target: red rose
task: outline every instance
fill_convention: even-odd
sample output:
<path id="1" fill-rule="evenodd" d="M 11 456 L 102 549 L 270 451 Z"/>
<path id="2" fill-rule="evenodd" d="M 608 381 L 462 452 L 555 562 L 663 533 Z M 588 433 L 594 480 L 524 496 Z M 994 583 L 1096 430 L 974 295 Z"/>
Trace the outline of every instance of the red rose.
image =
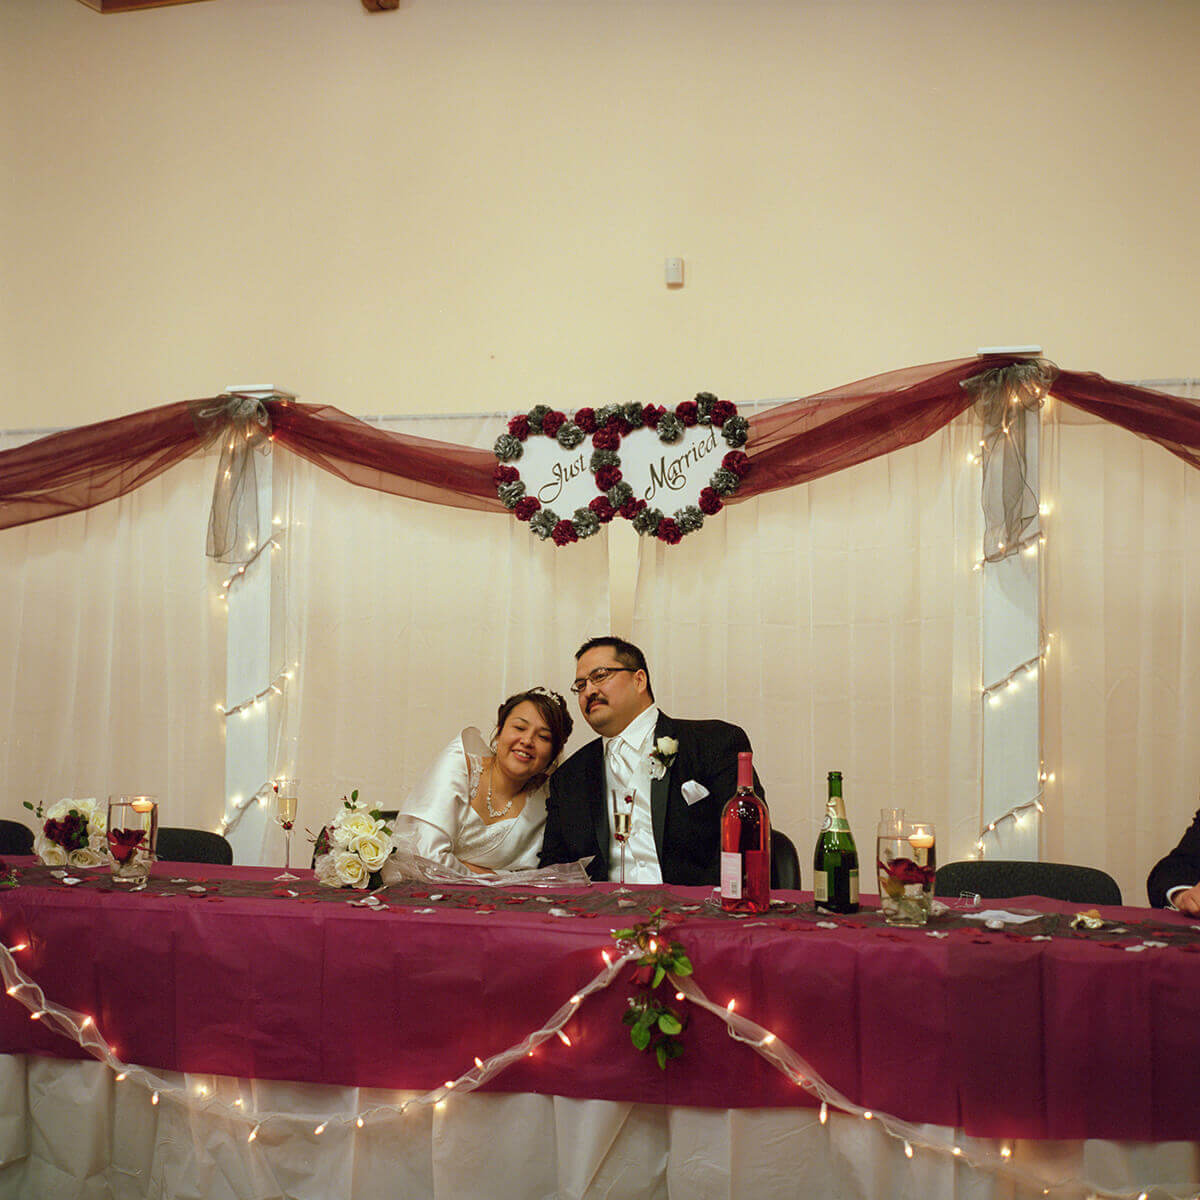
<path id="1" fill-rule="evenodd" d="M 677 544 L 681 541 L 683 534 L 676 523 L 672 518 L 666 517 L 659 523 L 656 533 L 657 538 L 671 545 Z"/>
<path id="2" fill-rule="evenodd" d="M 528 419 L 525 415 L 519 415 L 511 419 L 508 424 L 509 433 L 520 441 L 524 441 L 528 438 L 530 431 Z"/>
<path id="3" fill-rule="evenodd" d="M 610 419 L 606 426 L 607 429 L 615 429 L 620 436 L 624 436 L 631 431 L 631 427 L 626 419 L 622 416 L 618 416 Z"/>
<path id="4" fill-rule="evenodd" d="M 494 483 L 498 486 L 505 483 L 518 481 L 519 477 L 519 473 L 517 469 L 513 467 L 505 465 L 499 465 L 494 469 L 493 476 Z"/>
<path id="5" fill-rule="evenodd" d="M 615 451 L 619 448 L 622 434 L 615 421 L 609 423 L 603 428 L 597 431 L 593 437 L 593 446 L 598 449 Z"/>
<path id="6" fill-rule="evenodd" d="M 650 428 L 657 428 L 660 419 L 665 412 L 665 408 L 661 406 L 656 406 L 652 404 L 647 404 L 644 409 L 643 416 L 645 425 Z"/>
<path id="7" fill-rule="evenodd" d="M 695 401 L 683 401 L 675 409 L 676 414 L 686 427 L 692 427 L 696 425 L 698 421 L 698 406 Z"/>
<path id="8" fill-rule="evenodd" d="M 108 830 L 107 838 L 110 852 L 112 856 L 120 865 L 129 861 L 137 847 L 141 844 L 145 837 L 145 831 L 140 829 Z"/>
<path id="9" fill-rule="evenodd" d="M 550 437 L 555 437 L 558 431 L 567 420 L 564 413 L 557 411 L 553 411 L 543 417 L 542 424 L 543 432 Z"/>
<path id="10" fill-rule="evenodd" d="M 608 523 L 615 517 L 616 511 L 608 500 L 606 496 L 602 495 L 591 500 L 588 507 L 602 523 Z"/>
<path id="11" fill-rule="evenodd" d="M 622 480 L 622 474 L 619 466 L 611 465 L 603 467 L 596 471 L 595 478 L 597 486 L 603 491 L 608 491 Z"/>
<path id="12" fill-rule="evenodd" d="M 739 450 L 734 450 L 726 454 L 722 461 L 722 466 L 735 473 L 741 478 L 745 478 L 750 473 L 751 465 L 749 458 L 745 453 Z"/>
<path id="13" fill-rule="evenodd" d="M 594 409 L 586 407 L 578 410 L 575 416 L 575 424 L 586 434 L 590 434 L 595 432 L 597 428 Z"/>
<path id="14" fill-rule="evenodd" d="M 700 494 L 698 504 L 702 512 L 708 515 L 713 515 L 720 511 L 723 505 L 720 495 L 711 487 L 705 487 Z"/>
<path id="15" fill-rule="evenodd" d="M 922 867 L 907 858 L 897 858 L 886 864 L 878 862 L 879 868 L 885 872 L 892 881 L 903 885 L 914 884 L 929 886 L 933 881 L 935 873 L 933 869 Z"/>
<path id="16" fill-rule="evenodd" d="M 735 414 L 735 407 L 731 402 L 719 400 L 712 405 L 710 412 L 711 424 L 721 427 L 727 419 Z"/>
<path id="17" fill-rule="evenodd" d="M 618 511 L 623 518 L 631 520 L 641 511 L 646 508 L 646 501 L 631 497 L 623 503 Z"/>
<path id="18" fill-rule="evenodd" d="M 514 514 L 519 520 L 528 521 L 541 507 L 541 503 L 537 498 L 530 496 L 524 496 L 518 501 L 513 510 Z"/>
<path id="19" fill-rule="evenodd" d="M 556 545 L 561 546 L 578 540 L 578 536 L 571 521 L 567 519 L 561 519 L 552 532 L 552 538 Z"/>

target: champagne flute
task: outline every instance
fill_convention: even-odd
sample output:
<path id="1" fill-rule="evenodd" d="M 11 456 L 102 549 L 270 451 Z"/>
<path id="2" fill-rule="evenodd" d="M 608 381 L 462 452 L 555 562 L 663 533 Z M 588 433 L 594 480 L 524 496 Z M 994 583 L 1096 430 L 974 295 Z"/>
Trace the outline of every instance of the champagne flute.
<path id="1" fill-rule="evenodd" d="M 620 847 L 619 887 L 617 891 L 629 891 L 625 884 L 625 874 L 626 844 L 631 833 L 633 796 L 626 796 L 624 805 L 618 801 L 615 790 L 612 794 L 613 808 L 614 836 Z"/>
<path id="2" fill-rule="evenodd" d="M 275 819 L 285 833 L 285 863 L 283 873 L 273 878 L 277 881 L 289 881 L 298 880 L 298 876 L 290 872 L 290 841 L 298 804 L 298 780 L 290 778 L 280 778 L 272 782 L 275 795 Z"/>

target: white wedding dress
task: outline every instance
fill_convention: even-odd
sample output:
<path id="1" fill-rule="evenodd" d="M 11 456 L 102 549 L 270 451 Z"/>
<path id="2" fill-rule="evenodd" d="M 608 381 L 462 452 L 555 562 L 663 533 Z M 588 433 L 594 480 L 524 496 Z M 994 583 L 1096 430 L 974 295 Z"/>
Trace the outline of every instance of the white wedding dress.
<path id="1" fill-rule="evenodd" d="M 529 794 L 521 812 L 514 818 L 485 823 L 469 804 L 481 778 L 483 759 L 491 754 L 478 728 L 466 727 L 439 755 L 408 798 L 393 825 L 393 842 L 398 848 L 457 870 L 465 870 L 464 862 L 497 870 L 519 870 L 537 867 L 545 822 L 548 783 Z"/>

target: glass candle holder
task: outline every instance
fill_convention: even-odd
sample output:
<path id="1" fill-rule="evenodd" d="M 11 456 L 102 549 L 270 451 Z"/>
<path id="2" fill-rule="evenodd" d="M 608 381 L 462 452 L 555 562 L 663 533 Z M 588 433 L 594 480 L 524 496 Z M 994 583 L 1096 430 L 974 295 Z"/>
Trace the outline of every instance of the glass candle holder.
<path id="1" fill-rule="evenodd" d="M 107 838 L 112 874 L 115 879 L 137 883 L 144 883 L 156 858 L 158 822 L 158 806 L 155 796 L 139 795 L 109 796 L 107 818 Z"/>
<path id="2" fill-rule="evenodd" d="M 921 926 L 927 924 L 932 908 L 936 871 L 936 843 L 934 825 L 928 822 L 895 822 L 886 831 L 882 822 L 877 842 L 877 862 L 881 908 L 888 925 Z"/>

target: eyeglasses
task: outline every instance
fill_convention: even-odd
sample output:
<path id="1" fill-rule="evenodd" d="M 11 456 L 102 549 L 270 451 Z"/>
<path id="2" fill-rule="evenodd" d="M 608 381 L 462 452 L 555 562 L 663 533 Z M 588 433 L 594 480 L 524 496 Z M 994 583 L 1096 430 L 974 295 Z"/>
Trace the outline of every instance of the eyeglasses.
<path id="1" fill-rule="evenodd" d="M 599 667 L 591 671 L 585 678 L 574 680 L 569 690 L 576 696 L 580 695 L 585 689 L 588 683 L 598 686 L 615 673 L 622 672 L 632 672 L 638 669 L 625 667 Z"/>

